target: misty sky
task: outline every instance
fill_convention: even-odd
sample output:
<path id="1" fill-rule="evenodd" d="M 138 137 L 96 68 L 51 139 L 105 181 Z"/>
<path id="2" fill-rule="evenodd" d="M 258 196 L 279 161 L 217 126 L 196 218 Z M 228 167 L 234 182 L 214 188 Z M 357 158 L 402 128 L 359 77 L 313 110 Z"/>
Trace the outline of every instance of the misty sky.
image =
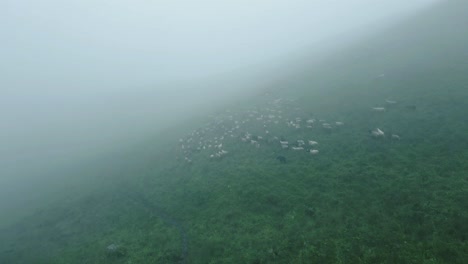
<path id="1" fill-rule="evenodd" d="M 40 156 L 51 159 L 81 150 L 92 151 L 111 141 L 140 135 L 134 131 L 141 131 L 165 120 L 163 116 L 176 108 L 165 100 L 171 93 L 163 83 L 204 77 L 280 60 L 292 52 L 307 48 L 326 51 L 326 47 L 320 44 L 328 40 L 342 36 L 352 37 L 366 31 L 374 31 L 409 15 L 437 1 L 435 0 L 216 0 L 211 1 L 149 0 L 71 0 L 67 1 L 49 0 L 3 0 L 0 4 L 0 33 L 1 39 L 0 60 L 0 137 L 2 162 L 6 160 L 12 173 L 21 157 L 30 161 Z M 142 89 L 153 89 L 158 97 L 152 101 L 139 95 Z M 179 95 L 194 93 L 188 85 Z M 180 97 L 180 102 L 187 102 L 187 98 Z"/>
<path id="2" fill-rule="evenodd" d="M 152 84 L 168 79 L 205 75 L 235 68 L 281 56 L 291 51 L 337 35 L 397 18 L 436 0 L 250 0 L 202 1 L 159 0 L 115 1 L 91 0 L 75 0 L 67 1 L 49 0 L 37 1 L 33 0 L 13 1 L 2 1 L 0 31 L 2 36 L 1 63 L 3 89 L 38 89 L 52 88 L 69 89 L 102 89 L 108 86 L 133 86 L 137 84 Z"/>

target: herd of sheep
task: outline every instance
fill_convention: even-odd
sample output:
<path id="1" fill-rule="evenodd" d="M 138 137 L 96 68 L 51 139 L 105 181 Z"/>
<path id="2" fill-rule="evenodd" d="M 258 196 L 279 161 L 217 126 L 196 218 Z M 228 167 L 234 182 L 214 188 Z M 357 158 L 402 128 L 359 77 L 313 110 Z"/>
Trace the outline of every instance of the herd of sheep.
<path id="1" fill-rule="evenodd" d="M 211 122 L 193 131 L 183 138 L 179 139 L 179 143 L 178 150 L 180 154 L 179 158 L 189 163 L 193 162 L 193 156 L 201 157 L 214 160 L 223 158 L 230 153 L 229 148 L 238 147 L 240 144 L 249 145 L 254 148 L 260 148 L 267 146 L 284 150 L 295 151 L 302 151 L 311 155 L 315 155 L 319 154 L 318 143 L 313 137 L 313 131 L 317 129 L 324 131 L 330 131 L 346 125 L 341 121 L 326 122 L 326 120 L 307 117 L 295 104 L 295 100 L 285 99 L 272 99 L 265 103 L 263 107 L 253 107 L 238 111 L 227 110 L 221 114 L 214 116 Z M 305 135 L 309 137 L 299 138 L 292 140 L 287 139 L 282 135 Z"/>
<path id="2" fill-rule="evenodd" d="M 308 116 L 296 105 L 295 100 L 279 98 L 269 100 L 261 107 L 250 107 L 237 111 L 226 110 L 222 113 L 213 117 L 211 122 L 193 131 L 183 138 L 179 139 L 179 159 L 192 164 L 194 156 L 214 160 L 221 159 L 230 153 L 230 148 L 237 148 L 242 145 L 249 145 L 255 149 L 265 146 L 273 147 L 278 150 L 303 152 L 313 155 L 319 155 L 319 143 L 313 137 L 318 132 L 327 132 L 340 129 L 346 125 L 343 121 L 328 121 Z M 379 128 L 370 131 L 370 136 L 377 139 L 385 137 L 385 133 Z M 369 109 L 376 112 L 385 112 L 387 108 L 379 106 Z M 394 140 L 400 140 L 399 135 L 393 134 L 389 137 Z M 396 104 L 396 101 L 386 99 L 386 105 Z M 287 140 L 283 135 L 297 138 Z"/>

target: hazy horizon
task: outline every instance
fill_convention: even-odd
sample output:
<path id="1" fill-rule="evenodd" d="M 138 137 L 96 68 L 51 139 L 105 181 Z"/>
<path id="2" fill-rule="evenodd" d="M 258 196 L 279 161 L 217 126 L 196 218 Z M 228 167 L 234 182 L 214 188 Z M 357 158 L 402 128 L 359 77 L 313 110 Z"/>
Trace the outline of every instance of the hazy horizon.
<path id="1" fill-rule="evenodd" d="M 434 0 L 388 1 L 355 0 L 344 3 L 337 1 L 159 1 L 155 2 L 133 1 L 72 1 L 64 2 L 49 0 L 45 1 L 7 1 L 2 6 L 0 32 L 3 37 L 0 89 L 1 145 L 2 174 L 0 183 L 15 183 L 20 171 L 22 181 L 46 168 L 53 168 L 64 161 L 71 162 L 76 158 L 91 157 L 112 147 L 139 140 L 144 136 L 164 128 L 230 97 L 234 94 L 249 93 L 256 83 L 253 78 L 246 81 L 236 80 L 229 84 L 218 86 L 215 81 L 205 86 L 204 81 L 221 76 L 239 75 L 279 64 L 290 55 L 308 50 L 313 54 L 324 54 L 333 50 L 330 41 L 341 40 L 339 47 L 354 42 L 367 33 L 376 32 L 438 2 Z"/>

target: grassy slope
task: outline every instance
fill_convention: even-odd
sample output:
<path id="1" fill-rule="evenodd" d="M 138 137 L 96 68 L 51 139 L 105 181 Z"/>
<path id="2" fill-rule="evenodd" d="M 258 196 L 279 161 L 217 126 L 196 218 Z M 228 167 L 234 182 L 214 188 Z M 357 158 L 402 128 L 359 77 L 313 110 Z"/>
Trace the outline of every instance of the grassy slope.
<path id="1" fill-rule="evenodd" d="M 100 178 L 99 190 L 64 200 L 3 231 L 0 241 L 0 263 L 176 263 L 180 261 L 181 243 L 179 231 L 159 214 L 130 197 L 137 192 L 182 224 L 187 232 L 189 245 L 188 263 L 461 263 L 468 258 L 468 187 L 467 114 L 468 87 L 467 40 L 453 24 L 466 23 L 466 19 L 450 20 L 463 10 L 449 5 L 399 31 L 389 32 L 393 37 L 381 35 L 369 40 L 365 48 L 356 47 L 332 58 L 324 67 L 304 66 L 301 72 L 275 87 L 269 87 L 268 93 L 231 107 L 232 113 L 219 112 L 219 118 L 251 109 L 262 111 L 276 98 L 295 99 L 282 108 L 287 116 L 345 121 L 345 126 L 327 133 L 324 129 L 294 130 L 279 126 L 270 130 L 289 139 L 312 138 L 320 142 L 318 156 L 283 151 L 275 144 L 264 144 L 258 149 L 234 138 L 224 141 L 230 155 L 220 161 L 210 161 L 203 152 L 192 156 L 194 162 L 190 165 L 173 158 L 179 155 L 175 136 L 167 135 L 169 144 L 155 147 L 156 142 L 148 141 L 144 147 L 101 163 L 87 170 L 87 176 Z M 403 137 L 400 141 L 370 139 L 367 131 L 376 127 Z M 112 243 L 124 245 L 127 255 L 119 258 L 106 255 L 105 247 Z M 381 105 L 388 97 L 400 102 L 383 113 L 370 112 L 370 107 Z M 251 123 L 244 129 L 260 135 L 258 124 Z M 289 162 L 281 164 L 274 158 L 279 154 L 286 156 Z M 407 105 L 416 105 L 416 111 L 408 110 Z M 374 78 L 384 72 L 385 78 Z"/>

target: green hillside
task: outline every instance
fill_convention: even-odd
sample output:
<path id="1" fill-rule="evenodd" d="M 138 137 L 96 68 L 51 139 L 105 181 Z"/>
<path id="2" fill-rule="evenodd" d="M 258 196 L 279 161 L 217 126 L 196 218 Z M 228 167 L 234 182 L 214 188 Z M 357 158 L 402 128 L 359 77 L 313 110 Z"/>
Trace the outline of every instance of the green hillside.
<path id="1" fill-rule="evenodd" d="M 323 63 L 298 63 L 288 78 L 273 81 L 271 86 L 262 88 L 257 96 L 234 102 L 203 120 L 196 120 L 150 139 L 132 149 L 96 161 L 86 167 L 62 172 L 91 182 L 60 191 L 70 194 L 64 199 L 50 204 L 14 225 L 0 230 L 0 263 L 115 263 L 119 264 L 172 263 L 466 263 L 468 255 L 468 36 L 465 32 L 468 19 L 462 2 L 447 2 L 428 12 L 369 38 L 363 42 L 340 52 Z M 372 135 L 379 128 L 385 135 Z"/>

